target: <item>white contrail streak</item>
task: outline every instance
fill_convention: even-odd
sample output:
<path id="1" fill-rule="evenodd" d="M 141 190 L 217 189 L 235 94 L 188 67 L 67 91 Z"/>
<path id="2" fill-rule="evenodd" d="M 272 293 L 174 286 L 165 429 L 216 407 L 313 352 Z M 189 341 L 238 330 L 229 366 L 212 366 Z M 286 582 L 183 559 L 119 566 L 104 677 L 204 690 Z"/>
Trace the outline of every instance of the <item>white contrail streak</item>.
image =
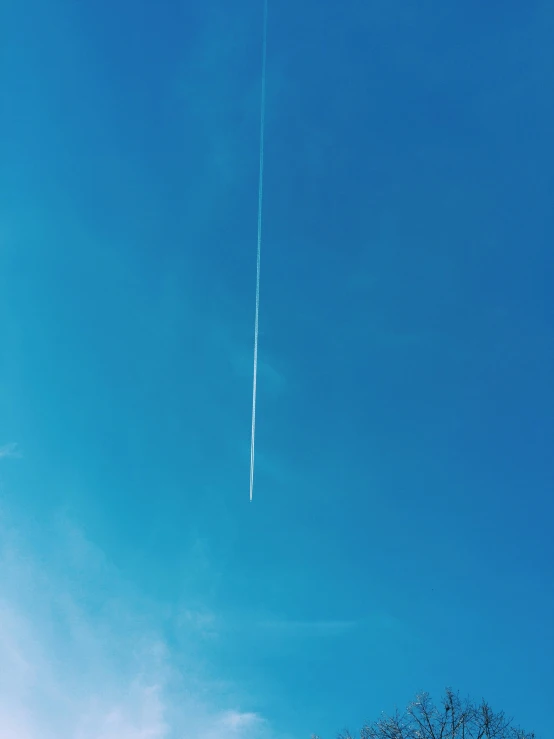
<path id="1" fill-rule="evenodd" d="M 257 386 L 258 354 L 259 324 L 260 280 L 260 269 L 262 222 L 263 181 L 264 159 L 265 109 L 266 67 L 267 45 L 267 22 L 268 0 L 264 0 L 263 39 L 260 120 L 259 180 L 258 197 L 257 253 L 256 289 L 255 310 L 254 345 L 253 376 L 252 411 L 250 470 L 250 502 L 253 497 L 254 473 L 255 439 Z"/>

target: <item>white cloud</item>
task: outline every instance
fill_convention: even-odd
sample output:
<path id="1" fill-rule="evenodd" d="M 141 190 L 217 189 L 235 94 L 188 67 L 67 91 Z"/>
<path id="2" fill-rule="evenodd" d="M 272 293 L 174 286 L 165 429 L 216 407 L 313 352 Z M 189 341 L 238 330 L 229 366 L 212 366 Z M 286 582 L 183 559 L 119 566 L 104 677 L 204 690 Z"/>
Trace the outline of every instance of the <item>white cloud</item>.
<path id="1" fill-rule="evenodd" d="M 263 718 L 254 712 L 239 710 L 228 686 L 206 678 L 192 656 L 180 652 L 178 662 L 185 668 L 175 669 L 177 659 L 160 636 L 159 609 L 153 606 L 151 615 L 140 611 L 139 602 L 119 580 L 117 572 L 82 534 L 66 523 L 58 526 L 60 546 L 66 553 L 66 570 L 58 570 L 59 555 L 33 558 L 21 538 L 10 531 L 0 530 L 0 739 L 203 739 L 270 739 L 274 736 Z M 191 639 L 197 629 L 210 629 L 214 618 L 207 612 L 191 610 L 180 614 L 179 627 L 183 630 L 190 621 Z M 103 593 L 84 594 L 79 590 L 91 583 Z"/>
<path id="2" fill-rule="evenodd" d="M 257 714 L 251 713 L 242 713 L 235 711 L 230 711 L 221 715 L 214 723 L 214 738 L 223 736 L 244 737 L 252 735 L 257 732 L 258 737 L 261 730 L 263 730 L 265 722 Z"/>
<path id="3" fill-rule="evenodd" d="M 188 722 L 184 734 L 178 735 L 184 739 L 271 739 L 271 734 L 264 719 L 254 713 L 231 710 L 210 716 L 207 713 Z"/>
<path id="4" fill-rule="evenodd" d="M 126 694 L 119 702 L 108 705 L 92 697 L 85 710 L 78 718 L 74 737 L 78 739 L 161 739 L 168 736 L 169 728 L 164 719 L 165 709 L 159 685 L 142 685 L 137 681 L 128 687 Z"/>

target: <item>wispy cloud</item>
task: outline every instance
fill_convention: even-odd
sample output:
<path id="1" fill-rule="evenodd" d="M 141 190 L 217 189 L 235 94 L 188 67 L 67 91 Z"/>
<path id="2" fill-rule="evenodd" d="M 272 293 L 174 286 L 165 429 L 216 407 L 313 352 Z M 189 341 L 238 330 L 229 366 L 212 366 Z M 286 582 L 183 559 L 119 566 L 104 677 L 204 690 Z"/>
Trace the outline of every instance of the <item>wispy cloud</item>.
<path id="1" fill-rule="evenodd" d="M 360 639 L 369 635 L 379 638 L 387 638 L 387 635 L 394 634 L 396 639 L 411 640 L 414 636 L 405 623 L 391 614 L 377 609 L 370 613 L 360 614 L 356 619 L 302 619 L 272 618 L 260 619 L 255 624 L 256 628 L 265 631 L 270 631 L 273 638 L 281 637 L 286 638 L 312 639 L 325 638 L 329 639 L 352 635 L 354 631 Z"/>
<path id="2" fill-rule="evenodd" d="M 337 636 L 345 633 L 355 628 L 359 624 L 353 620 L 296 620 L 278 619 L 274 620 L 261 621 L 258 625 L 262 628 L 291 635 L 312 636 Z"/>
<path id="3" fill-rule="evenodd" d="M 77 565 L 60 565 L 60 555 L 34 558 L 27 542 L 11 530 L 0 532 L 0 708 L 0 736 L 22 739 L 53 739 L 62 736 L 93 739 L 276 739 L 264 717 L 252 711 L 239 709 L 231 689 L 207 678 L 195 659 L 183 646 L 177 658 L 160 634 L 164 623 L 157 606 L 153 606 L 154 617 L 145 609 L 143 599 L 134 599 L 130 590 L 99 550 L 66 523 L 58 526 L 59 548 L 65 550 L 65 563 L 75 561 Z M 180 620 L 191 627 L 191 640 L 196 629 L 210 628 L 212 617 L 204 612 L 191 611 Z M 92 587 L 101 591 L 96 593 L 87 591 Z"/>
<path id="4" fill-rule="evenodd" d="M 177 624 L 179 628 L 186 628 L 194 630 L 200 636 L 210 638 L 217 637 L 219 630 L 217 619 L 214 613 L 206 609 L 198 609 L 184 608 L 180 613 L 177 620 Z"/>
<path id="5" fill-rule="evenodd" d="M 267 731 L 266 722 L 258 715 L 254 713 L 242 713 L 235 711 L 229 711 L 224 713 L 215 720 L 206 734 L 204 735 L 205 739 L 220 739 L 223 737 L 226 739 L 236 738 L 247 739 L 257 739 L 258 737 L 267 736 Z"/>
<path id="6" fill-rule="evenodd" d="M 0 447 L 0 458 L 19 458 L 22 456 L 18 448 L 17 443 L 11 442 Z"/>

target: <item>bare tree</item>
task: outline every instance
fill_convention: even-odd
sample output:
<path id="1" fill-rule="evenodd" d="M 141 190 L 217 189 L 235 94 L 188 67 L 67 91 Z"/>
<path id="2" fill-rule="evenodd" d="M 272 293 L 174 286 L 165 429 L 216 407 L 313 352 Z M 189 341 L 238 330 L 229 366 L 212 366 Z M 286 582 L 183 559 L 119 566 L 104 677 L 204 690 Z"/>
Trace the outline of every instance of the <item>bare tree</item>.
<path id="1" fill-rule="evenodd" d="M 537 739 L 534 733 L 524 731 L 511 725 L 513 720 L 505 716 L 504 712 L 494 712 L 484 699 L 479 705 L 467 699 L 461 700 L 458 694 L 447 688 L 440 706 L 435 706 L 428 693 L 420 693 L 407 707 L 403 713 L 397 711 L 391 716 L 384 716 L 376 722 L 364 726 L 359 733 L 360 739 Z M 351 733 L 346 731 L 337 739 L 354 739 Z M 315 734 L 311 739 L 320 739 Z"/>

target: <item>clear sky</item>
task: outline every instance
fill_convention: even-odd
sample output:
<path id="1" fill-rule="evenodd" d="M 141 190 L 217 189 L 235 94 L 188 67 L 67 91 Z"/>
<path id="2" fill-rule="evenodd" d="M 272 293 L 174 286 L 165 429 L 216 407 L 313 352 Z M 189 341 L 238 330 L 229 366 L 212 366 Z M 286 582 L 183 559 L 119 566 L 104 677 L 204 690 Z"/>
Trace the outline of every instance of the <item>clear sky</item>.
<path id="1" fill-rule="evenodd" d="M 0 735 L 5 739 L 307 739 L 312 731 L 327 739 L 406 703 L 422 688 L 438 697 L 447 684 L 509 713 L 523 726 L 549 736 L 554 688 L 554 339 L 554 6 L 547 0 L 269 1 L 266 140 L 256 478 L 253 504 L 248 497 L 257 205 L 262 2 L 3 0 L 0 12 Z"/>

